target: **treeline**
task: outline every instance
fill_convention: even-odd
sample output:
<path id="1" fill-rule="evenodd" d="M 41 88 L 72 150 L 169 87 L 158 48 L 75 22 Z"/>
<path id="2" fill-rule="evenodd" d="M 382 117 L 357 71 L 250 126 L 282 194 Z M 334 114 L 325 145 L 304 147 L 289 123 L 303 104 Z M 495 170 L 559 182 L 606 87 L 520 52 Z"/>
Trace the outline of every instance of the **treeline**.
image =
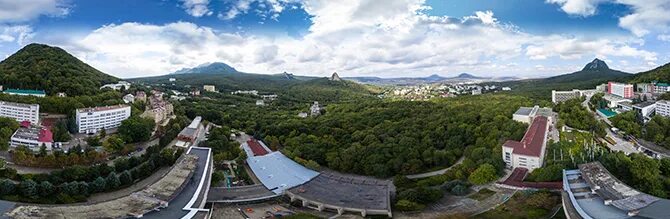
<path id="1" fill-rule="evenodd" d="M 49 96 L 45 97 L 23 96 L 3 94 L 0 94 L 0 101 L 4 101 L 34 104 L 40 104 L 40 113 L 54 113 L 70 115 L 74 115 L 76 109 L 81 108 L 99 106 L 114 105 L 123 104 L 121 92 L 113 91 L 106 91 L 98 94 L 87 96 L 73 96 L 63 97 Z"/>
<path id="2" fill-rule="evenodd" d="M 0 149 L 1 151 L 5 151 L 9 149 L 9 142 L 11 137 L 14 133 L 19 127 L 19 123 L 15 120 L 11 118 L 1 117 L 0 118 Z"/>
<path id="3" fill-rule="evenodd" d="M 653 116 L 649 122 L 645 124 L 641 123 L 637 115 L 633 110 L 628 112 L 622 113 L 610 118 L 610 120 L 614 126 L 618 128 L 627 134 L 652 142 L 660 146 L 670 149 L 670 118 L 665 117 L 658 115 Z"/>

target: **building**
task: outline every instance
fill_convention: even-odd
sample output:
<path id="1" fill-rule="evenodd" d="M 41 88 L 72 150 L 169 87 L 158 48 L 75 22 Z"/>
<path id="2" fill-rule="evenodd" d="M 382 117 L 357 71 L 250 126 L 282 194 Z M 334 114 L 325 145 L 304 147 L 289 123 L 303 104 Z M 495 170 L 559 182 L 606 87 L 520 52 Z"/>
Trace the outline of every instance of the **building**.
<path id="1" fill-rule="evenodd" d="M 633 85 L 631 84 L 625 84 L 613 82 L 608 82 L 608 90 L 607 88 L 608 93 L 613 95 L 627 99 L 629 99 L 633 98 L 634 92 Z"/>
<path id="2" fill-rule="evenodd" d="M 632 103 L 632 100 L 623 98 L 619 96 L 610 94 L 605 94 L 603 97 L 603 99 L 607 101 L 608 104 L 606 105 L 610 108 L 617 108 L 619 105 L 620 104 L 625 102 Z"/>
<path id="3" fill-rule="evenodd" d="M 147 97 L 146 93 L 143 91 L 137 91 L 135 96 L 135 100 L 138 101 L 146 101 Z"/>
<path id="4" fill-rule="evenodd" d="M 198 116 L 193 119 L 191 123 L 178 134 L 176 146 L 182 147 L 186 147 L 187 148 L 194 145 L 197 145 L 197 140 L 202 128 L 201 121 L 202 123 L 202 117 Z"/>
<path id="5" fill-rule="evenodd" d="M 670 91 L 670 84 L 666 83 L 656 83 L 652 85 L 654 93 L 660 94 L 665 93 L 669 91 Z"/>
<path id="6" fill-rule="evenodd" d="M 234 95 L 240 94 L 244 94 L 257 96 L 260 93 L 256 90 L 238 90 L 230 93 Z"/>
<path id="7" fill-rule="evenodd" d="M 670 117 L 670 101 L 662 100 L 656 102 L 656 114 L 659 115 L 666 117 Z"/>
<path id="8" fill-rule="evenodd" d="M 274 100 L 278 98 L 278 95 L 274 94 L 270 94 L 268 95 L 261 95 L 261 97 L 265 100 L 273 101 Z"/>
<path id="9" fill-rule="evenodd" d="M 510 91 L 513 90 L 509 87 L 502 87 L 502 91 Z"/>
<path id="10" fill-rule="evenodd" d="M 141 117 L 146 118 L 150 118 L 154 120 L 156 124 L 160 124 L 172 115 L 173 115 L 174 109 L 172 104 L 164 100 L 162 92 L 156 92 L 152 91 L 153 95 L 149 96 L 149 103 L 146 110 L 142 113 Z"/>
<path id="11" fill-rule="evenodd" d="M 200 96 L 200 90 L 195 89 L 195 90 L 190 91 L 189 94 L 189 95 L 194 96 Z"/>
<path id="12" fill-rule="evenodd" d="M 53 145 L 53 135 L 50 130 L 39 126 L 34 125 L 30 122 L 26 121 L 22 121 L 21 125 L 11 137 L 9 143 L 11 147 L 15 148 L 20 146 L 24 146 L 34 151 L 39 151 L 43 144 L 47 150 L 51 150 Z"/>
<path id="13" fill-rule="evenodd" d="M 651 120 L 652 114 L 655 112 L 656 108 L 656 103 L 647 101 L 648 102 L 643 102 L 635 104 L 632 105 L 633 110 L 635 111 L 637 115 L 639 120 L 644 122 L 645 123 Z"/>
<path id="14" fill-rule="evenodd" d="M 481 89 L 479 88 L 475 88 L 477 89 L 473 89 L 471 92 L 472 95 L 481 95 L 482 93 Z"/>
<path id="15" fill-rule="evenodd" d="M 311 105 L 310 110 L 310 115 L 313 116 L 317 116 L 321 115 L 321 109 L 322 109 L 317 101 L 314 101 L 313 105 Z"/>
<path id="16" fill-rule="evenodd" d="M 122 98 L 125 103 L 133 103 L 135 100 L 135 96 L 131 94 L 125 94 L 127 95 L 123 96 L 123 98 Z"/>
<path id="17" fill-rule="evenodd" d="M 203 90 L 210 92 L 216 92 L 215 86 L 213 85 L 204 85 L 203 88 Z"/>
<path id="18" fill-rule="evenodd" d="M 176 78 L 169 78 L 170 83 L 171 82 L 175 82 L 176 80 Z"/>
<path id="19" fill-rule="evenodd" d="M 564 102 L 571 99 L 575 99 L 581 97 L 581 94 L 579 90 L 575 89 L 571 91 L 560 91 L 552 90 L 552 101 L 553 103 L 557 103 Z"/>
<path id="20" fill-rule="evenodd" d="M 596 92 L 605 93 L 607 92 L 607 86 L 608 88 L 607 84 L 603 84 L 596 86 Z"/>
<path id="21" fill-rule="evenodd" d="M 300 112 L 299 114 L 298 112 L 298 117 L 303 118 L 307 118 L 308 117 L 308 113 L 304 112 Z"/>
<path id="22" fill-rule="evenodd" d="M 256 106 L 264 106 L 265 105 L 264 100 L 256 100 Z"/>
<path id="23" fill-rule="evenodd" d="M 3 92 L 3 93 L 11 95 L 30 96 L 43 97 L 47 96 L 46 95 L 45 91 L 41 90 L 30 90 L 12 89 L 8 89 L 4 91 Z"/>
<path id="24" fill-rule="evenodd" d="M 101 129 L 107 129 L 116 128 L 120 126 L 122 121 L 128 119 L 131 115 L 131 107 L 127 105 L 113 105 L 115 106 L 110 106 L 76 109 L 76 122 L 78 129 L 78 133 L 87 133 L 91 134 L 96 133 Z"/>
<path id="25" fill-rule="evenodd" d="M 19 122 L 28 121 L 35 125 L 39 123 L 39 104 L 29 104 L 9 102 L 0 101 L 0 117 L 5 117 L 12 118 Z"/>
<path id="26" fill-rule="evenodd" d="M 651 219 L 670 218 L 670 211 L 667 210 L 670 205 L 670 200 L 652 196 L 641 192 L 625 184 L 614 176 L 603 166 L 598 162 L 591 162 L 593 163 L 580 164 L 577 170 L 563 170 L 563 185 L 562 200 L 564 212 L 567 218 L 571 219 L 576 218 L 583 218 L 587 219 L 596 218 L 647 218 Z"/>
<path id="27" fill-rule="evenodd" d="M 651 83 L 640 83 L 636 84 L 636 91 L 640 93 L 653 93 L 654 89 L 654 85 Z"/>
<path id="28" fill-rule="evenodd" d="M 106 84 L 100 87 L 100 89 L 104 89 L 107 88 L 115 90 L 120 90 L 122 89 L 127 90 L 129 89 L 131 85 L 129 82 L 123 81 L 119 81 L 118 83 L 114 84 Z"/>
<path id="29" fill-rule="evenodd" d="M 534 119 L 538 116 L 543 116 L 548 118 L 551 124 L 553 122 L 555 117 L 555 113 L 549 108 L 541 108 L 537 105 L 533 107 L 520 107 L 513 115 L 513 120 L 520 122 L 526 123 L 527 124 L 531 124 Z"/>
<path id="30" fill-rule="evenodd" d="M 502 146 L 503 154 L 503 160 L 508 168 L 524 168 L 531 172 L 537 168 L 542 167 L 545 153 L 547 134 L 548 136 L 549 123 L 548 118 L 543 116 L 536 116 L 520 142 L 511 140 L 506 141 Z"/>
<path id="31" fill-rule="evenodd" d="M 57 97 L 67 97 L 67 94 L 64 92 L 58 92 L 57 95 Z"/>

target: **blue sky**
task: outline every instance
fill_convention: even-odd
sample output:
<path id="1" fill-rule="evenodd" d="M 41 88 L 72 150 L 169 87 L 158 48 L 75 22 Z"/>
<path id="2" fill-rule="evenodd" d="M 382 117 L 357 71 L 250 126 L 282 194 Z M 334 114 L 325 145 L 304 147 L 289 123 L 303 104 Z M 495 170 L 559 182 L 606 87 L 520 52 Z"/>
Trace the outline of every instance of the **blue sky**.
<path id="1" fill-rule="evenodd" d="M 35 42 L 59 46 L 100 70 L 119 77 L 135 77 L 165 74 L 183 68 L 211 62 L 225 62 L 242 71 L 260 73 L 292 72 L 303 75 L 328 75 L 335 71 L 344 76 L 361 76 L 401 77 L 435 75 L 451 76 L 464 72 L 487 76 L 542 77 L 576 71 L 595 57 L 606 60 L 610 67 L 631 72 L 640 72 L 670 62 L 669 46 L 670 0 L 411 0 L 376 1 L 372 0 L 170 0 L 26 0 L 22 1 L 0 0 L 0 57 L 9 56 L 24 45 Z"/>

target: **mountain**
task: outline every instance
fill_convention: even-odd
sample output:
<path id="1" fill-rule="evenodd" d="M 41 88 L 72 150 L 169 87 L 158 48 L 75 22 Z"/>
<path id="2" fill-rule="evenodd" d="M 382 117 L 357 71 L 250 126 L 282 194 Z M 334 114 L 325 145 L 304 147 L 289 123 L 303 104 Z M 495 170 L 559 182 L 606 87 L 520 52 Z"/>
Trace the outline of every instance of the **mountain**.
<path id="1" fill-rule="evenodd" d="M 604 61 L 597 58 L 586 64 L 581 70 L 570 73 L 547 78 L 512 81 L 500 83 L 497 85 L 511 87 L 513 92 L 544 99 L 550 98 L 551 94 L 551 90 L 593 89 L 598 85 L 610 81 L 625 80 L 629 78 L 632 74 L 616 70 L 610 69 Z"/>
<path id="2" fill-rule="evenodd" d="M 437 83 L 478 83 L 482 82 L 499 81 L 516 80 L 519 78 L 513 77 L 481 77 L 477 76 L 467 73 L 462 73 L 457 76 L 453 77 L 445 77 L 435 74 L 425 77 L 405 77 L 391 78 L 369 77 L 348 77 L 344 79 L 353 81 L 364 84 L 381 85 L 401 85 L 399 86 L 412 85 L 428 84 Z"/>
<path id="3" fill-rule="evenodd" d="M 174 72 L 169 74 L 192 74 L 213 73 L 239 73 L 236 69 L 227 64 L 220 62 L 216 62 L 212 63 L 209 63 L 203 64 L 193 68 L 184 68 L 180 70 Z"/>
<path id="4" fill-rule="evenodd" d="M 26 89 L 45 90 L 49 95 L 53 95 L 59 92 L 65 92 L 68 96 L 87 95 L 91 95 L 100 92 L 99 87 L 107 83 L 117 82 L 118 79 L 102 72 L 81 61 L 64 50 L 60 48 L 46 45 L 33 43 L 26 46 L 4 60 L 0 64 L 0 83 L 6 89 Z"/>
<path id="5" fill-rule="evenodd" d="M 670 82 L 670 63 L 668 63 L 664 65 L 656 68 L 649 71 L 643 72 L 638 73 L 631 77 L 631 78 L 630 82 L 635 83 L 651 82 L 654 81 L 667 83 Z"/>
<path id="6" fill-rule="evenodd" d="M 610 69 L 607 64 L 603 61 L 596 58 L 591 62 L 586 65 L 582 70 L 575 72 L 567 74 L 552 77 L 541 80 L 545 83 L 557 83 L 586 82 L 594 82 L 611 80 L 618 79 L 626 77 L 631 76 L 631 74 L 624 72 L 616 70 Z"/>

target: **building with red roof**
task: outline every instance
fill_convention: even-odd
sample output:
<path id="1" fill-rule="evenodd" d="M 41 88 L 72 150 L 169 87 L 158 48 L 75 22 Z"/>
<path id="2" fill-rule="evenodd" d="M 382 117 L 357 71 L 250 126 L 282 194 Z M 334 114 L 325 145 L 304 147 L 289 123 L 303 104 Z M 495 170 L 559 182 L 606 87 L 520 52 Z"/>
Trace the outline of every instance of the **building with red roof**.
<path id="1" fill-rule="evenodd" d="M 54 142 L 53 137 L 53 133 L 47 128 L 29 124 L 21 122 L 21 127 L 17 129 L 15 133 L 11 136 L 10 141 L 10 146 L 15 148 L 20 146 L 24 146 L 34 151 L 39 151 L 43 144 L 47 150 L 51 150 Z"/>
<path id="2" fill-rule="evenodd" d="M 247 143 L 252 152 L 254 156 L 261 156 L 265 155 L 269 153 L 269 151 L 259 143 L 260 142 L 254 139 L 251 139 L 247 141 Z"/>
<path id="3" fill-rule="evenodd" d="M 536 116 L 530 125 L 521 141 L 508 140 L 502 145 L 503 153 L 503 160 L 508 168 L 515 168 L 520 167 L 528 169 L 530 173 L 533 170 L 542 166 L 546 147 L 546 141 L 550 123 L 547 117 L 543 116 Z"/>

